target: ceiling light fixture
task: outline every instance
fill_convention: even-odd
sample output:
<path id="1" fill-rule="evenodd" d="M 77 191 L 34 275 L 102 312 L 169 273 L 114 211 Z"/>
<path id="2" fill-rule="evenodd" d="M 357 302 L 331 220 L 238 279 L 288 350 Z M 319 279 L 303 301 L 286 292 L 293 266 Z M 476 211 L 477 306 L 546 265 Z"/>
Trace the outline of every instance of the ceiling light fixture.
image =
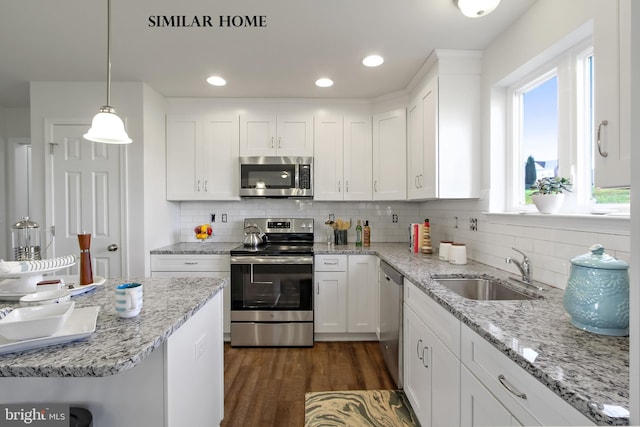
<path id="1" fill-rule="evenodd" d="M 468 17 L 473 18 L 481 17 L 487 15 L 493 11 L 499 4 L 501 0 L 454 0 L 455 3 L 460 10 L 464 15 Z"/>
<path id="2" fill-rule="evenodd" d="M 111 73 L 110 50 L 110 27 L 111 5 L 111 0 L 107 0 L 107 101 L 106 105 L 101 107 L 98 113 L 93 118 L 91 127 L 83 137 L 88 140 L 101 143 L 114 144 L 128 144 L 132 142 L 125 129 L 123 121 L 116 113 L 115 109 L 110 106 L 110 91 Z"/>
<path id="3" fill-rule="evenodd" d="M 384 61 L 383 57 L 382 57 L 378 55 L 369 55 L 362 60 L 363 65 L 367 66 L 368 67 L 376 67 L 381 65 Z"/>
<path id="4" fill-rule="evenodd" d="M 332 86 L 334 82 L 331 79 L 327 78 L 320 78 L 315 82 L 316 86 L 323 88 L 331 87 Z"/>
<path id="5" fill-rule="evenodd" d="M 211 76 L 205 81 L 211 85 L 220 87 L 226 85 L 226 80 L 219 76 Z"/>

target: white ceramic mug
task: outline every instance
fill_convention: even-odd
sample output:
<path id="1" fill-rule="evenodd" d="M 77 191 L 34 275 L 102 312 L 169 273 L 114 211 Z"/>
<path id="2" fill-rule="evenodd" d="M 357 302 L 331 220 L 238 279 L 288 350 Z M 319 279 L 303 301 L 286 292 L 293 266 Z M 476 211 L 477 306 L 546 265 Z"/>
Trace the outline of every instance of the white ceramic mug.
<path id="1" fill-rule="evenodd" d="M 448 261 L 449 259 L 449 250 L 453 242 L 451 241 L 440 241 L 438 254 L 439 252 L 439 259 L 443 261 Z"/>
<path id="2" fill-rule="evenodd" d="M 449 263 L 459 265 L 466 264 L 467 260 L 466 245 L 463 243 L 452 243 L 449 249 Z"/>
<path id="3" fill-rule="evenodd" d="M 143 286 L 139 283 L 125 283 L 118 286 L 115 290 L 115 308 L 117 313 L 120 317 L 127 318 L 137 316 L 141 311 L 143 304 Z"/>

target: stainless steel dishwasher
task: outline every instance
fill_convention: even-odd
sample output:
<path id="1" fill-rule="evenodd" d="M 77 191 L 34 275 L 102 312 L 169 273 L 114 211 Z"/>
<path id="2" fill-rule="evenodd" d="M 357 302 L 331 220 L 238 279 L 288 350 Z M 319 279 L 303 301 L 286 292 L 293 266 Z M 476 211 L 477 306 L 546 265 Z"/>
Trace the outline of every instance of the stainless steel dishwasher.
<path id="1" fill-rule="evenodd" d="M 380 261 L 379 275 L 380 297 L 380 348 L 389 371 L 396 384 L 400 390 L 403 386 L 402 340 L 403 296 L 403 276 L 396 270 L 384 261 Z"/>

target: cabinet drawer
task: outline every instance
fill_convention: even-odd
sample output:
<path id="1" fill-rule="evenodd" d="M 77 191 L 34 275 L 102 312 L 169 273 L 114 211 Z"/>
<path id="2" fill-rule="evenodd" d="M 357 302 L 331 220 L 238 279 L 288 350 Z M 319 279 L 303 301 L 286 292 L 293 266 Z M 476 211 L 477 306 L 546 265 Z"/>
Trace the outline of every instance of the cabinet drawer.
<path id="1" fill-rule="evenodd" d="M 579 425 L 583 426 L 595 424 L 540 382 L 467 326 L 462 324 L 461 357 L 464 364 L 483 384 L 521 423 L 528 424 L 535 421 L 542 425 Z"/>
<path id="2" fill-rule="evenodd" d="M 314 261 L 314 271 L 347 271 L 347 255 L 316 255 Z"/>
<path id="3" fill-rule="evenodd" d="M 227 255 L 177 255 L 151 254 L 151 271 L 165 271 L 186 272 L 209 271 L 230 271 L 230 257 Z"/>
<path id="4" fill-rule="evenodd" d="M 432 299 L 415 285 L 405 278 L 404 281 L 404 302 L 414 310 L 422 319 L 436 334 L 441 341 L 445 344 L 455 356 L 460 357 L 460 321 L 449 312 Z"/>

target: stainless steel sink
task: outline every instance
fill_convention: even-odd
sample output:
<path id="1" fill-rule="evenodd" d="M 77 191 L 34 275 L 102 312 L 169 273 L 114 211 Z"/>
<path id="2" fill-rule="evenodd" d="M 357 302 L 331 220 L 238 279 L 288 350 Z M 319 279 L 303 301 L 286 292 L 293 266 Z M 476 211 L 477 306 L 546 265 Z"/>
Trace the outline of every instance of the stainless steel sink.
<path id="1" fill-rule="evenodd" d="M 437 278 L 436 281 L 457 294 L 469 299 L 478 300 L 530 300 L 537 299 L 537 297 L 525 294 L 512 289 L 495 280 L 476 278 Z"/>

